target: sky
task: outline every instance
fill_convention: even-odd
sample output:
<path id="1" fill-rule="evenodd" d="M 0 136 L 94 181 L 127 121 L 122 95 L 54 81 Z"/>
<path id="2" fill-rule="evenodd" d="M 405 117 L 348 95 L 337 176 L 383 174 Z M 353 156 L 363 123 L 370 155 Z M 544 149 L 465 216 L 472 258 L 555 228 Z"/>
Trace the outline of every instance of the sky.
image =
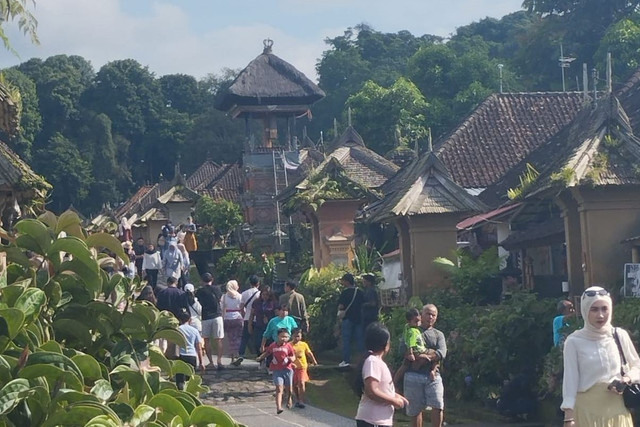
<path id="1" fill-rule="evenodd" d="M 109 61 L 133 58 L 158 76 L 181 73 L 201 78 L 211 73 L 218 74 L 225 68 L 241 69 L 262 52 L 263 40 L 270 37 L 274 42 L 273 53 L 290 63 L 311 78 L 316 80 L 315 65 L 327 46 L 324 39 L 342 35 L 347 28 L 364 23 L 379 31 L 391 33 L 406 29 L 416 36 L 431 34 L 446 37 L 454 33 L 456 28 L 487 17 L 498 18 L 521 9 L 522 0 L 255 0 L 233 1 L 199 0 L 37 0 L 32 12 L 38 21 L 39 46 L 35 46 L 10 22 L 3 26 L 20 58 L 7 51 L 0 52 L 0 68 L 16 65 L 33 57 L 46 58 L 56 54 L 79 55 L 90 61 L 96 70 Z"/>

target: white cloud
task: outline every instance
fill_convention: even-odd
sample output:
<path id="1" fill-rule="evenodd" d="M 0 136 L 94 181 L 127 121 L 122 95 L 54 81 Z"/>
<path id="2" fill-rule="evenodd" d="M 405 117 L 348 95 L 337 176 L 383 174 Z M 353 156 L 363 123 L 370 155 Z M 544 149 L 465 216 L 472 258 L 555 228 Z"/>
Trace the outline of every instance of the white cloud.
<path id="1" fill-rule="evenodd" d="M 262 51 L 262 40 L 268 37 L 274 40 L 274 53 L 292 64 L 311 78 L 315 78 L 315 64 L 326 47 L 323 39 L 341 34 L 348 27 L 365 21 L 380 31 L 391 32 L 406 29 L 417 35 L 428 33 L 446 35 L 459 26 L 488 15 L 497 16 L 519 8 L 520 0 L 400 0 L 391 3 L 386 0 L 326 0 L 321 2 L 306 0 L 280 0 L 273 4 L 250 0 L 247 4 L 219 5 L 219 16 L 197 16 L 198 6 L 209 0 L 192 0 L 186 3 L 180 0 L 60 0 L 52 1 L 40 0 L 34 13 L 39 22 L 38 31 L 42 46 L 34 46 L 12 25 L 4 26 L 14 47 L 20 53 L 21 60 L 7 52 L 0 56 L 0 67 L 11 66 L 35 56 L 42 58 L 57 54 L 79 55 L 91 61 L 96 70 L 111 60 L 133 58 L 157 74 L 185 73 L 199 78 L 226 68 L 242 68 Z M 139 1 L 126 6 L 134 12 L 123 9 L 124 1 Z"/>

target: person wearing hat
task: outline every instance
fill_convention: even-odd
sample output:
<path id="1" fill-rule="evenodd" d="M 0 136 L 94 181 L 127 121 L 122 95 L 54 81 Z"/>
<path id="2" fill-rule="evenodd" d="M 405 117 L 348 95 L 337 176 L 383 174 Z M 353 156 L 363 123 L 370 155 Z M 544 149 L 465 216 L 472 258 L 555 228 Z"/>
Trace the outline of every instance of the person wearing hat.
<path id="1" fill-rule="evenodd" d="M 339 367 L 346 367 L 350 366 L 352 340 L 354 339 L 357 345 L 358 351 L 364 352 L 364 343 L 362 323 L 362 305 L 364 301 L 364 296 L 362 291 L 355 286 L 355 280 L 353 275 L 349 273 L 345 273 L 340 280 L 341 283 L 344 288 L 339 297 L 338 304 L 338 317 L 341 319 L 340 332 L 342 340 L 342 360 L 339 364 Z"/>
<path id="2" fill-rule="evenodd" d="M 612 300 L 607 290 L 599 286 L 591 286 L 584 291 L 580 300 L 580 309 L 585 326 L 566 337 L 564 345 L 563 400 L 560 408 L 564 411 L 564 427 L 589 427 L 594 426 L 633 427 L 633 420 L 623 401 L 622 393 L 627 383 L 640 381 L 640 358 L 626 330 L 611 326 L 612 310 Z M 621 362 L 623 354 L 627 364 Z"/>

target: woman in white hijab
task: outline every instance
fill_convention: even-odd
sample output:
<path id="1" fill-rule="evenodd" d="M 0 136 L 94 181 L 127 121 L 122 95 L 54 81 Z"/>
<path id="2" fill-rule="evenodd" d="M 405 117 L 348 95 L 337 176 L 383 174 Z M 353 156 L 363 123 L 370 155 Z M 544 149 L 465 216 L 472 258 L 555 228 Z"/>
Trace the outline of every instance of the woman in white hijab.
<path id="1" fill-rule="evenodd" d="M 227 291 L 222 299 L 223 314 L 224 330 L 225 336 L 228 340 L 228 349 L 233 365 L 239 366 L 243 359 L 239 355 L 239 348 L 242 335 L 243 325 L 244 311 L 241 307 L 241 295 L 238 291 L 239 287 L 237 280 L 231 280 L 227 282 Z"/>
<path id="2" fill-rule="evenodd" d="M 592 286 L 584 291 L 581 298 L 580 307 L 584 323 L 583 329 L 577 330 L 568 336 L 564 345 L 564 363 L 563 400 L 561 408 L 564 412 L 564 427 L 633 427 L 632 417 L 625 406 L 621 395 L 622 383 L 636 382 L 640 380 L 640 359 L 626 330 L 612 327 L 611 323 L 612 311 L 612 301 L 607 291 L 600 286 Z M 614 335 L 614 331 L 618 337 L 627 362 L 622 368 L 623 376 L 621 372 L 621 359 Z"/>

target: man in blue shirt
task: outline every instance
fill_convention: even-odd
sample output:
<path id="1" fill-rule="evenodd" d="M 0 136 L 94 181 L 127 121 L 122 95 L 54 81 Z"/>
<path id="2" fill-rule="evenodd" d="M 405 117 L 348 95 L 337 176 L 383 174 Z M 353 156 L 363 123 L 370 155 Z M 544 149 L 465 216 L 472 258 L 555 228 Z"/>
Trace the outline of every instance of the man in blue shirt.
<path id="1" fill-rule="evenodd" d="M 567 334 L 562 333 L 563 328 L 569 326 L 569 318 L 575 315 L 575 311 L 574 306 L 572 302 L 568 300 L 563 300 L 558 303 L 557 308 L 558 314 L 553 321 L 553 334 L 554 346 L 558 346 L 562 345 Z"/>

